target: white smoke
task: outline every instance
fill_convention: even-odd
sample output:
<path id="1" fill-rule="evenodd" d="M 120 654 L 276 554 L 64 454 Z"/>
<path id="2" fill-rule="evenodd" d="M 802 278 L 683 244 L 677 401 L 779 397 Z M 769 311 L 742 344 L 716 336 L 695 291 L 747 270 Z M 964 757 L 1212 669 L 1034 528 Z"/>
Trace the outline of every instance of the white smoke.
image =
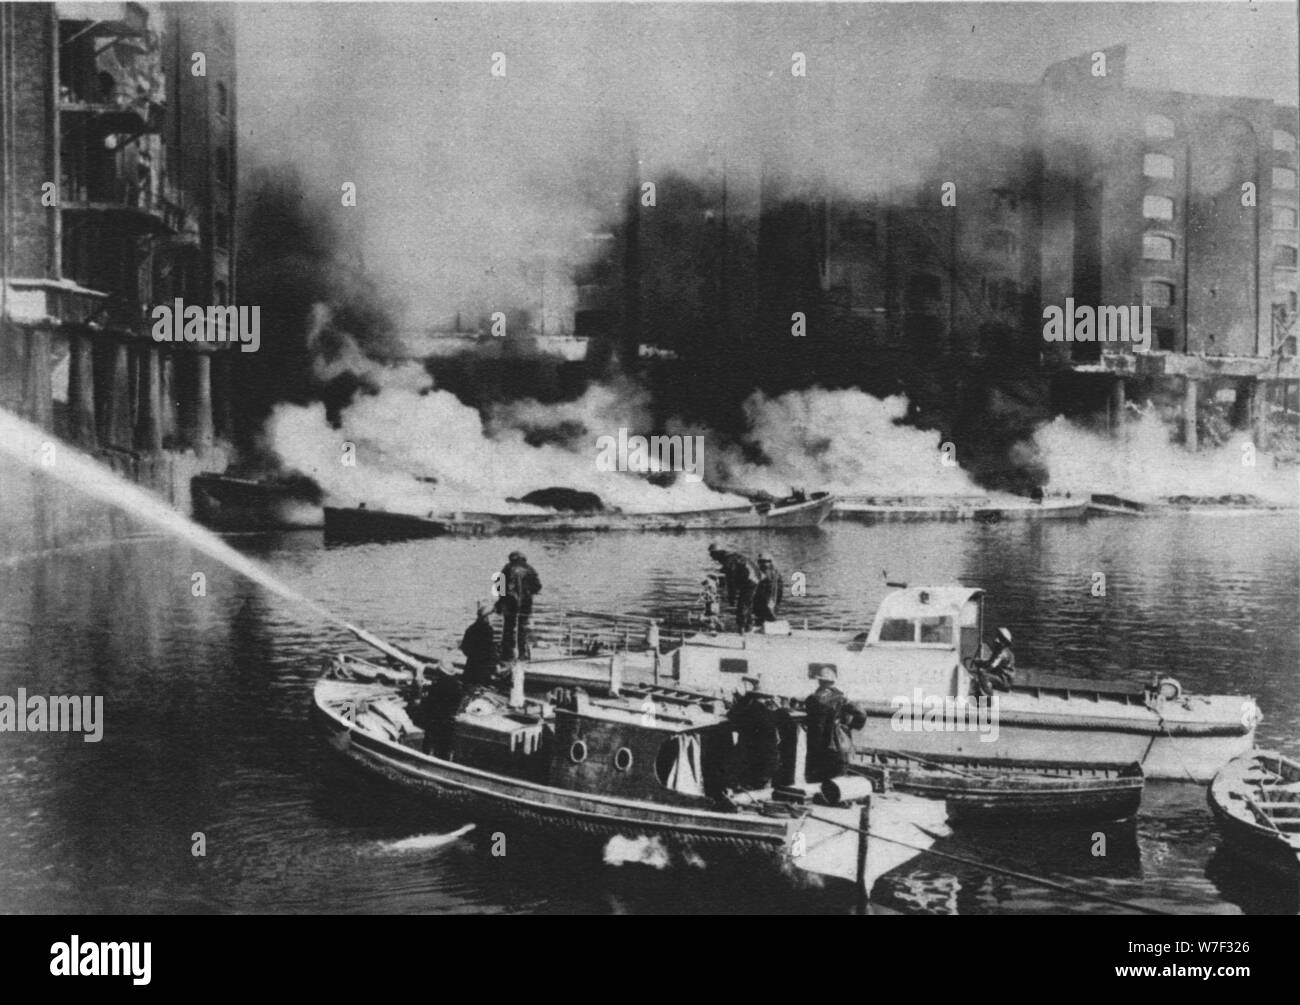
<path id="1" fill-rule="evenodd" d="M 982 492 L 959 466 L 960 456 L 953 453 L 954 464 L 945 466 L 940 434 L 900 424 L 907 413 L 907 398 L 898 395 L 881 400 L 857 389 L 830 390 L 816 387 L 770 398 L 757 391 L 743 405 L 749 428 L 738 446 L 708 456 L 709 474 L 714 484 L 759 489 L 781 496 L 792 487 L 846 494 L 890 494 L 963 495 Z M 756 449 L 765 460 L 758 464 L 746 455 Z"/>
<path id="2" fill-rule="evenodd" d="M 628 512 L 674 512 L 745 504 L 746 500 L 680 478 L 665 488 L 630 473 L 601 471 L 596 466 L 598 436 L 617 435 L 619 427 L 646 432 L 646 393 L 631 393 L 631 384 L 594 385 L 578 400 L 549 406 L 533 401 L 496 406 L 487 421 L 449 392 L 437 390 L 421 364 L 382 365 L 365 358 L 347 338 L 330 363 L 318 365 L 319 375 L 333 377 L 349 369 L 379 391 L 358 396 L 342 411 L 338 429 L 328 424 L 324 404 L 276 406 L 266 426 L 267 440 L 285 466 L 310 476 L 337 501 L 419 514 L 465 511 L 545 512 L 537 507 L 505 501 L 540 489 L 559 487 L 592 492 L 608 506 Z M 526 433 L 551 432 L 555 441 L 530 445 Z"/>
<path id="3" fill-rule="evenodd" d="M 1177 495 L 1216 497 L 1232 494 L 1252 495 L 1271 503 L 1294 505 L 1300 495 L 1294 468 L 1278 468 L 1271 456 L 1252 447 L 1247 431 L 1220 447 L 1190 453 L 1174 442 L 1176 428 L 1152 411 L 1128 420 L 1119 436 L 1094 433 L 1060 417 L 1038 430 L 1031 441 L 1015 447 L 1013 460 L 1037 459 L 1048 468 L 1050 490 L 1075 493 L 1107 492 L 1149 501 Z"/>

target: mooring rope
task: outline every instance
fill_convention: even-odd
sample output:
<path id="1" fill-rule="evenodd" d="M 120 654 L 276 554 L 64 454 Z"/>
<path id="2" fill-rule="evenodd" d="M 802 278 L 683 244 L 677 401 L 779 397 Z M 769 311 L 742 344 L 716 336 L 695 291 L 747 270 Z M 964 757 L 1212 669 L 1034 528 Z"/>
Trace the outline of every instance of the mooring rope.
<path id="1" fill-rule="evenodd" d="M 985 863 L 950 853 L 922 847 L 896 838 L 892 838 L 837 821 L 811 814 L 810 818 L 860 834 L 866 833 L 869 839 L 886 841 L 924 854 L 928 854 L 993 873 L 1006 876 L 1046 888 L 1074 895 L 1079 898 L 1120 907 L 1141 913 L 1162 916 L 1175 916 L 1173 912 L 1153 908 L 1101 894 L 1079 889 L 1073 886 L 1023 872 Z M 942 836 L 929 831 L 917 824 L 912 824 L 919 830 L 938 841 Z"/>

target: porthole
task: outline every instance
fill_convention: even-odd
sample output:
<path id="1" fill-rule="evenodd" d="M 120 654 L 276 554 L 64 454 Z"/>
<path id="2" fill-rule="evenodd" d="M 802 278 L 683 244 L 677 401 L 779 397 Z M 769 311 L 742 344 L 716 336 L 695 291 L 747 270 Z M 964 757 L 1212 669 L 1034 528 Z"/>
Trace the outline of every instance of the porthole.
<path id="1" fill-rule="evenodd" d="M 569 753 L 570 759 L 575 763 L 582 763 L 587 757 L 587 746 L 582 740 L 575 740 L 572 744 Z"/>
<path id="2" fill-rule="evenodd" d="M 616 752 L 614 758 L 614 765 L 617 770 L 625 772 L 631 769 L 633 762 L 633 755 L 629 748 L 625 747 L 621 747 Z"/>

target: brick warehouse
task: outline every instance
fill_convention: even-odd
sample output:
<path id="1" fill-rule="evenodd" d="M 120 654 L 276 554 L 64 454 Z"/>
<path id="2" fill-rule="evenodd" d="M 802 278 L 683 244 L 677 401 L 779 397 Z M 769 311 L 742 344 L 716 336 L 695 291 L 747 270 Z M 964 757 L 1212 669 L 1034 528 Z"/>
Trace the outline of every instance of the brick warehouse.
<path id="1" fill-rule="evenodd" d="M 1267 412 L 1298 412 L 1296 359 L 1297 277 L 1297 109 L 1264 100 L 1125 88 L 1123 47 L 1104 51 L 1105 76 L 1095 76 L 1093 53 L 1051 66 L 1037 86 L 949 79 L 933 81 L 939 151 L 931 176 L 913 192 L 885 194 L 876 202 L 826 203 L 812 256 L 819 257 L 828 318 L 838 337 L 858 338 L 883 348 L 931 345 L 937 353 L 994 353 L 1018 361 L 1035 356 L 1064 392 L 1122 416 L 1129 384 L 1139 393 L 1182 393 L 1185 443 L 1197 447 L 1196 411 L 1202 389 L 1233 400 L 1233 421 L 1262 440 Z M 1152 309 L 1152 352 L 1134 355 L 1126 345 L 1044 343 L 1042 310 L 1067 299 L 1095 306 L 1149 305 Z M 956 207 L 941 207 L 938 196 L 945 181 L 956 184 Z M 1255 205 L 1243 205 L 1243 186 L 1250 184 Z"/>
<path id="2" fill-rule="evenodd" d="M 189 511 L 189 478 L 199 470 L 225 468 L 224 439 L 230 432 L 231 343 L 154 343 L 148 311 L 157 303 L 236 304 L 234 217 L 237 197 L 235 41 L 232 14 L 225 4 L 61 3 L 0 4 L 0 137 L 3 141 L 3 204 L 0 219 L 0 320 L 0 405 L 84 448 L 108 465 Z M 77 532 L 76 526 L 46 526 L 45 537 Z"/>

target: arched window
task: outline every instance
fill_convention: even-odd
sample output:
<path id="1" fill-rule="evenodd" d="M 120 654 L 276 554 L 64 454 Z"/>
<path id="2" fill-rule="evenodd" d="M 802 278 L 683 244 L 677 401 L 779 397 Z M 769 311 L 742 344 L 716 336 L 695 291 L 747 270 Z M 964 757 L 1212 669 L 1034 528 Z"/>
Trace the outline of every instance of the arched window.
<path id="1" fill-rule="evenodd" d="M 1273 227 L 1276 229 L 1285 229 L 1287 230 L 1296 229 L 1297 225 L 1297 210 L 1289 207 L 1275 207 L 1273 210 Z"/>
<path id="2" fill-rule="evenodd" d="M 229 218 L 224 214 L 218 212 L 215 216 L 215 232 L 214 237 L 217 248 L 228 249 L 230 245 L 229 239 L 230 233 Z"/>
<path id="3" fill-rule="evenodd" d="M 216 305 L 221 306 L 227 305 L 229 301 L 228 284 L 223 280 L 217 280 L 214 284 L 214 301 Z"/>
<path id="4" fill-rule="evenodd" d="M 1143 172 L 1147 177 L 1167 179 L 1173 179 L 1175 172 L 1174 161 L 1172 157 L 1164 154 L 1149 153 L 1144 156 Z"/>
<path id="5" fill-rule="evenodd" d="M 1296 189 L 1297 176 L 1295 171 L 1285 168 L 1278 168 L 1274 167 L 1272 171 L 1272 177 L 1273 187 L 1277 189 L 1292 190 Z"/>
<path id="6" fill-rule="evenodd" d="M 1297 139 L 1295 135 L 1287 131 L 1278 129 L 1273 131 L 1273 149 L 1277 151 L 1292 153 L 1296 152 L 1297 148 Z"/>
<path id="7" fill-rule="evenodd" d="M 1148 281 L 1143 284 L 1143 305 L 1155 308 L 1162 308 L 1171 307 L 1174 302 L 1174 287 L 1171 283 L 1159 281 Z"/>
<path id="8" fill-rule="evenodd" d="M 1165 139 L 1174 138 L 1176 134 L 1175 125 L 1173 120 L 1165 116 L 1157 114 L 1147 115 L 1145 122 L 1145 134 L 1148 138 L 1157 139 Z"/>
<path id="9" fill-rule="evenodd" d="M 1149 260 L 1168 261 L 1174 258 L 1174 242 L 1172 238 L 1161 235 L 1148 233 L 1143 235 L 1143 258 Z"/>
<path id="10" fill-rule="evenodd" d="M 1173 200 L 1165 196 L 1144 196 L 1143 203 L 1143 217 L 1150 219 L 1172 221 L 1174 214 Z"/>
<path id="11" fill-rule="evenodd" d="M 215 85 L 216 111 L 220 116 L 228 116 L 228 94 L 227 89 L 224 83 L 218 81 Z"/>

